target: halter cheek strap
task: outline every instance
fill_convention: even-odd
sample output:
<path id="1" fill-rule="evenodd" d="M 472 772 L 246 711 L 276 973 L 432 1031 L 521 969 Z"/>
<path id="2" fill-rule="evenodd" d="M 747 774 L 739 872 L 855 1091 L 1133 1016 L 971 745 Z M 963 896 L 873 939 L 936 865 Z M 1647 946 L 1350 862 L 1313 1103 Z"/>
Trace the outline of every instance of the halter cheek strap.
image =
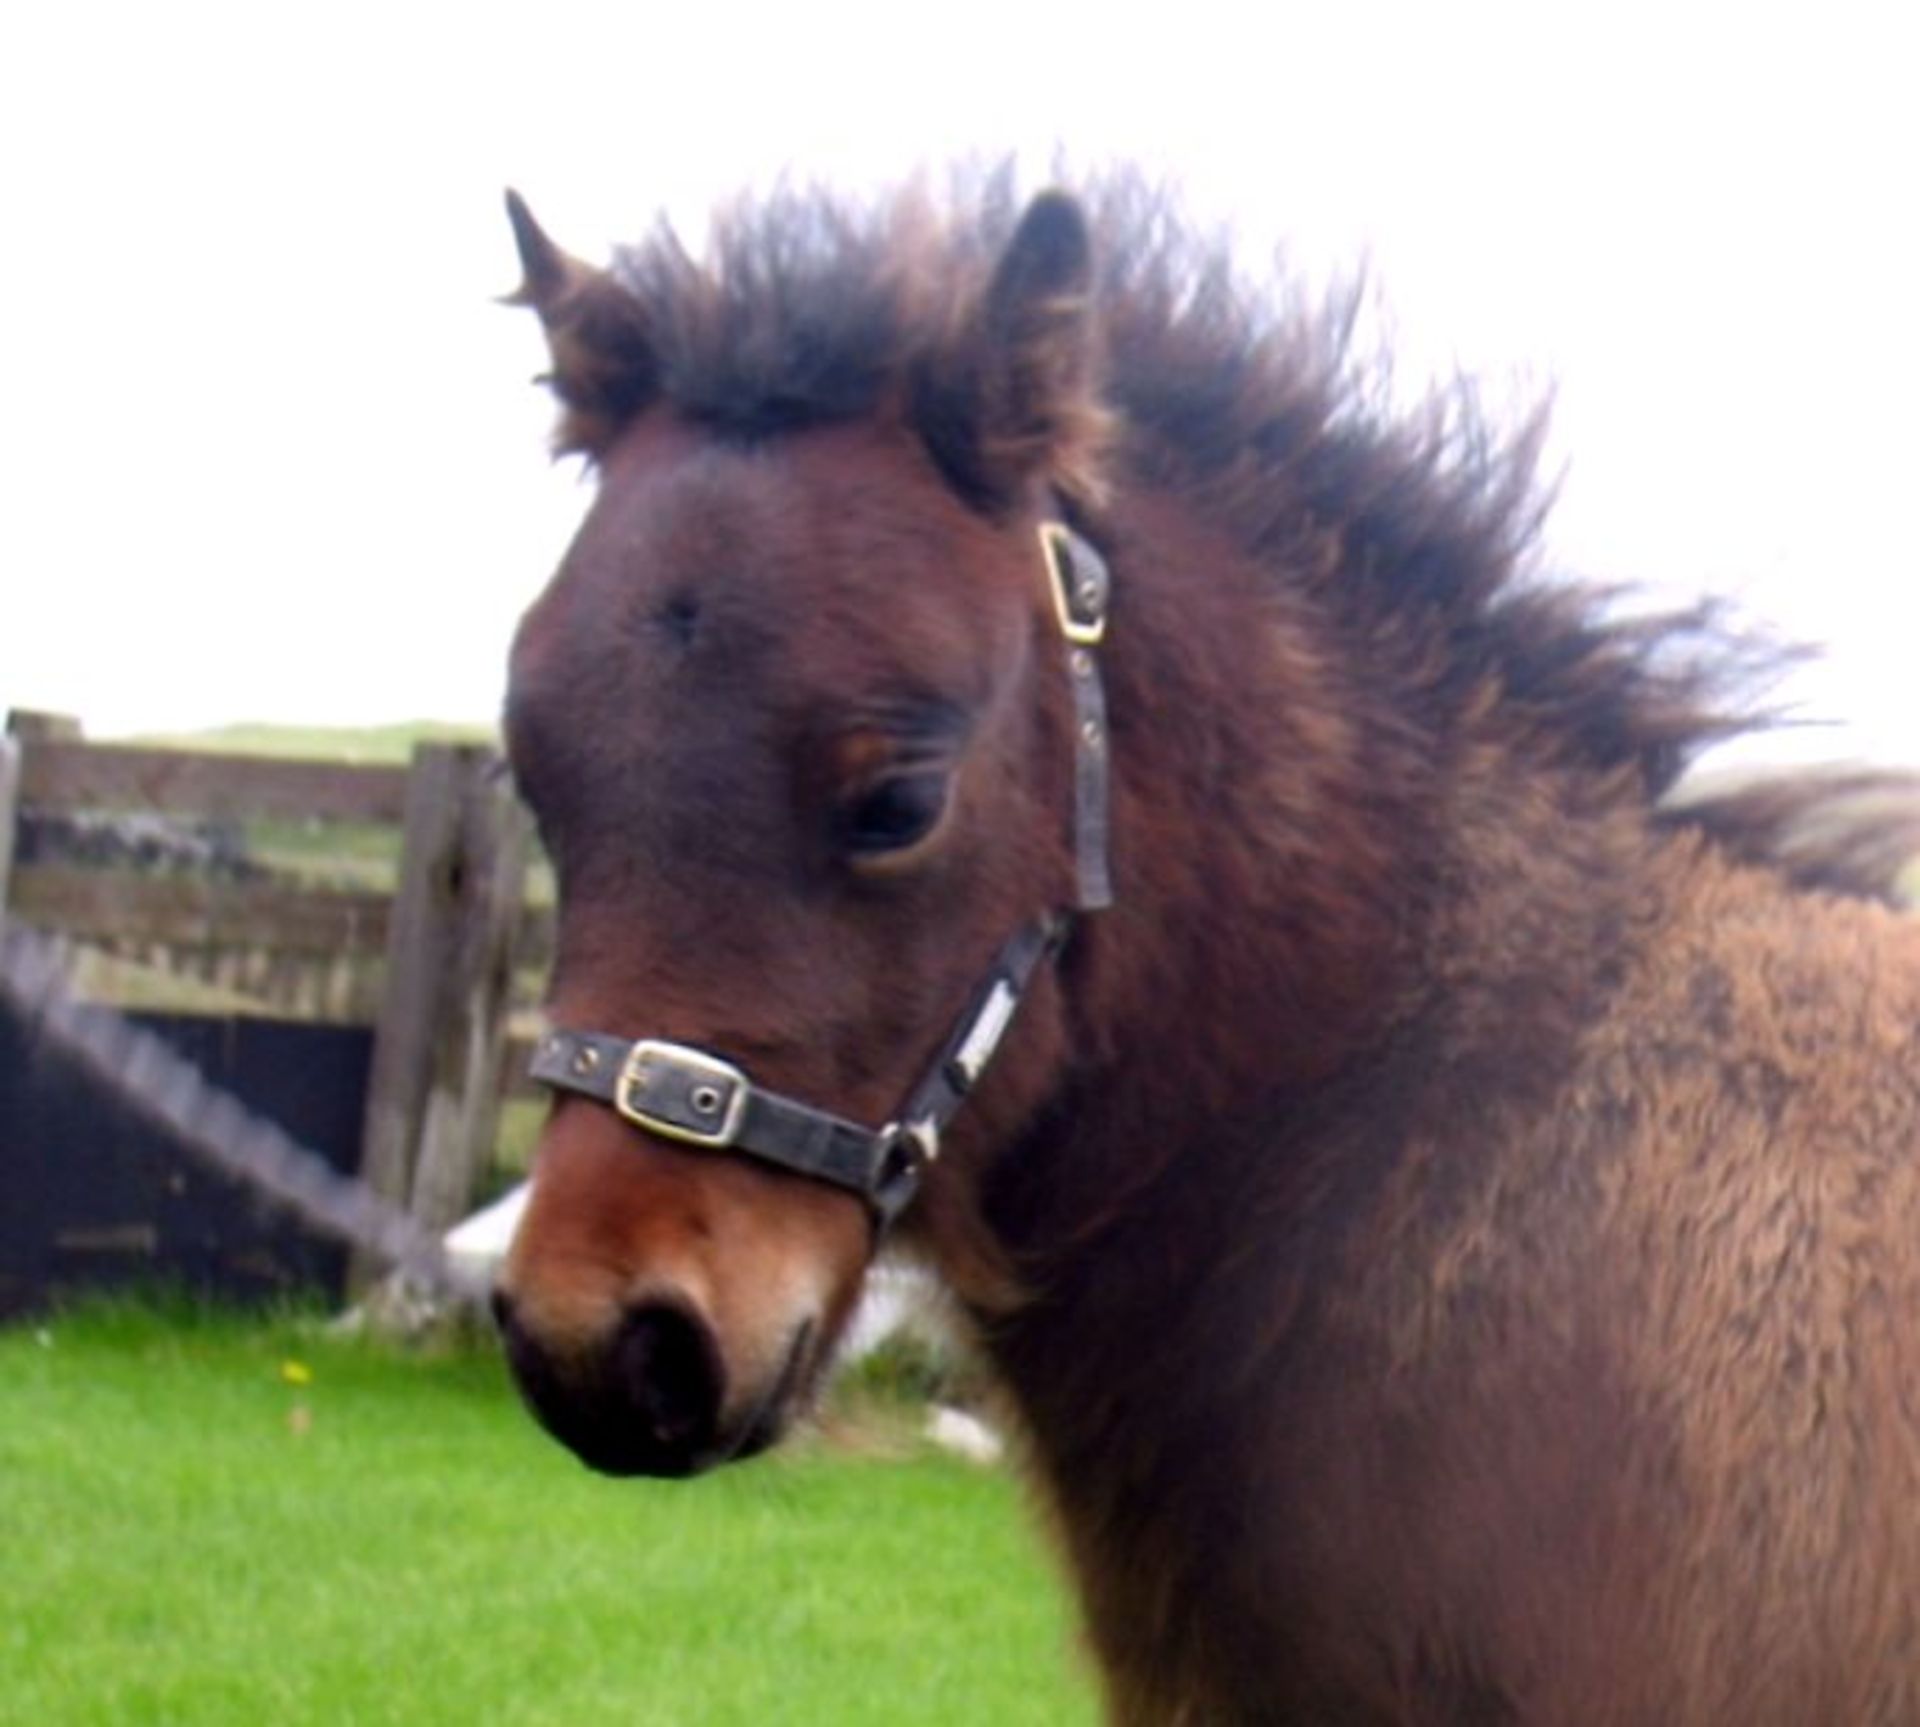
<path id="1" fill-rule="evenodd" d="M 1106 705 L 1096 652 L 1104 638 L 1111 593 L 1111 577 L 1105 562 L 1093 546 L 1063 523 L 1049 522 L 1039 530 L 1056 617 L 1065 645 L 1074 710 L 1076 909 L 1084 911 L 1104 909 L 1112 903 L 1109 851 L 1110 778 Z"/>
<path id="2" fill-rule="evenodd" d="M 866 1202 L 882 1235 L 914 1196 L 925 1168 L 939 1156 L 943 1134 L 1000 1045 L 1040 965 L 1059 951 L 1071 927 L 1072 911 L 1036 917 L 1004 945 L 935 1059 L 886 1127 L 871 1129 L 756 1085 L 740 1068 L 703 1050 L 659 1039 L 626 1040 L 598 1033 L 555 1029 L 541 1039 L 531 1065 L 531 1076 L 549 1087 L 602 1101 L 644 1131 L 688 1147 L 743 1156 L 854 1192 Z M 1074 844 L 1076 883 L 1074 912 L 1100 909 L 1110 905 L 1108 741 L 1105 702 L 1095 651 L 1104 637 L 1111 585 L 1106 565 L 1094 548 L 1062 522 L 1048 522 L 1039 530 L 1049 589 L 1066 649 L 1074 712 Z"/>

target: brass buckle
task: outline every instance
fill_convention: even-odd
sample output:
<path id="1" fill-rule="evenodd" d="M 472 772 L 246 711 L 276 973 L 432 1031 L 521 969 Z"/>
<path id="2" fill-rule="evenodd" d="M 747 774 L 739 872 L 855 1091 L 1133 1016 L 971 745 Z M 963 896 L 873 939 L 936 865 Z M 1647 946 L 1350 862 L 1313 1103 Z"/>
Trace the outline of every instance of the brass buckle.
<path id="1" fill-rule="evenodd" d="M 750 1083 L 740 1068 L 697 1050 L 671 1042 L 646 1040 L 636 1043 L 626 1058 L 615 1090 L 614 1105 L 623 1117 L 649 1132 L 677 1142 L 711 1148 L 730 1147 L 737 1138 L 750 1095 Z"/>
<path id="2" fill-rule="evenodd" d="M 1077 646 L 1097 646 L 1103 639 L 1106 621 L 1107 589 L 1096 573 L 1083 569 L 1074 549 L 1076 537 L 1063 523 L 1045 522 L 1038 527 L 1056 617 L 1066 641 Z"/>

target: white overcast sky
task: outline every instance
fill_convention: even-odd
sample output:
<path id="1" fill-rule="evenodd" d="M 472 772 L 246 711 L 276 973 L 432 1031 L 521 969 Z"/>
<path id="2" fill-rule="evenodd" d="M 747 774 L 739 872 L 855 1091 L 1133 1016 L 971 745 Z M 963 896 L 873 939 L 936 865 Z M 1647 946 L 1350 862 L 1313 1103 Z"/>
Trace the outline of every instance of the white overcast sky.
<path id="1" fill-rule="evenodd" d="M 492 717 L 511 623 L 553 564 L 587 496 L 575 470 L 548 464 L 534 322 L 491 303 L 514 279 L 499 189 L 518 184 L 562 243 L 596 258 L 667 210 L 695 237 L 714 200 L 787 171 L 859 188 L 965 153 L 1093 163 L 1129 157 L 1179 181 L 1202 218 L 1234 223 L 1254 257 L 1278 240 L 1314 276 L 1368 259 L 1411 365 L 1558 388 L 1556 455 L 1569 475 L 1550 539 L 1559 563 L 1593 575 L 1733 593 L 1831 658 L 1797 687 L 1810 713 L 1850 723 L 1812 751 L 1920 760 L 1914 637 L 1920 614 L 1920 18 L 1911 7 L 1463 6 L 940 4 L 406 6 L 10 6 L 0 36 L 0 703 L 73 711 L 98 735 L 251 719 L 315 724 Z"/>

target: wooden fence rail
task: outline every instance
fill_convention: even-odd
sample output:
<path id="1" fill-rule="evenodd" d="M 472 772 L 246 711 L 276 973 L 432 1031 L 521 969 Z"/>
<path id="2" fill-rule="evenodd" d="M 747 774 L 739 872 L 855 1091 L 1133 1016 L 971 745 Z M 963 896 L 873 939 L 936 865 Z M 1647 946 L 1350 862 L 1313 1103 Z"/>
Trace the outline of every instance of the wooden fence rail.
<path id="1" fill-rule="evenodd" d="M 7 911 L 38 927 L 56 929 L 76 940 L 105 946 L 118 943 L 151 949 L 210 947 L 263 949 L 307 955 L 379 957 L 386 952 L 393 896 L 374 892 L 320 891 L 275 881 L 220 881 L 191 876 L 144 875 L 125 870 L 91 869 L 69 866 L 22 866 L 7 901 Z"/>
<path id="2" fill-rule="evenodd" d="M 509 1052 L 525 1046 L 512 1021 L 550 940 L 551 914 L 526 902 L 532 831 L 495 751 L 480 745 L 420 744 L 405 768 L 87 743 L 67 720 L 15 713 L 0 744 L 0 910 L 100 957 L 82 986 L 133 1006 L 209 1006 L 243 1017 L 340 1019 L 371 1025 L 374 1042 L 362 1140 L 361 1179 L 433 1228 L 463 1215 L 492 1153 Z M 329 834 L 353 835 L 338 859 L 329 852 Z"/>
<path id="3" fill-rule="evenodd" d="M 396 823 L 403 818 L 412 771 L 408 768 L 161 749 L 33 737 L 30 727 L 18 794 L 22 804 L 50 811 L 92 810 L 165 812 L 172 815 L 218 818 L 264 817 Z M 426 745 L 425 749 L 470 747 Z"/>

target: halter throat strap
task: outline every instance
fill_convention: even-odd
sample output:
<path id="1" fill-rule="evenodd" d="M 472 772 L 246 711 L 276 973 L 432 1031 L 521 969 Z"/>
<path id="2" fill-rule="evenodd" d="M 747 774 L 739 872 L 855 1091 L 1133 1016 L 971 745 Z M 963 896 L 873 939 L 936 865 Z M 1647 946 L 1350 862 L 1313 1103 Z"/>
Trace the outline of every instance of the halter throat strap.
<path id="1" fill-rule="evenodd" d="M 931 1065 L 887 1124 L 875 1130 L 757 1085 L 738 1066 L 705 1051 L 674 1042 L 554 1028 L 541 1039 L 531 1064 L 531 1077 L 553 1089 L 596 1099 L 648 1133 L 688 1148 L 742 1156 L 851 1191 L 867 1202 L 879 1239 L 913 1199 L 925 1170 L 940 1154 L 943 1135 L 997 1050 L 1042 963 L 1060 951 L 1076 914 L 1112 904 L 1107 715 L 1096 650 L 1104 638 L 1111 593 L 1111 578 L 1101 554 L 1064 522 L 1048 521 L 1038 530 L 1050 597 L 1064 645 L 1073 706 L 1075 894 L 1072 909 L 1041 914 L 1006 941 Z"/>

